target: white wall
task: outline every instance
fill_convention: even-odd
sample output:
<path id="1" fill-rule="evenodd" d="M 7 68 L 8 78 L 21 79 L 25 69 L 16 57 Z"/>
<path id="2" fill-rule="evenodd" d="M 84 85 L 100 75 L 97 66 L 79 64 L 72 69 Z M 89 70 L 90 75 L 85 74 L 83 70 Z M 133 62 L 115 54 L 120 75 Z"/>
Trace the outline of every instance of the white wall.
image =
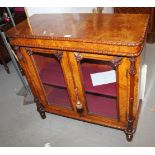
<path id="1" fill-rule="evenodd" d="M 91 13 L 93 8 L 91 7 L 28 7 L 26 8 L 28 16 L 30 16 L 34 14 L 45 13 Z"/>
<path id="2" fill-rule="evenodd" d="M 26 9 L 25 7 L 28 16 L 30 16 L 34 14 L 47 13 L 92 13 L 93 8 L 96 8 L 94 7 L 27 7 Z M 105 7 L 103 12 L 106 13 L 113 13 L 113 8 L 109 7 L 107 8 Z"/>
<path id="3" fill-rule="evenodd" d="M 103 12 L 106 13 L 114 13 L 114 8 L 112 7 L 104 7 L 104 8 Z"/>

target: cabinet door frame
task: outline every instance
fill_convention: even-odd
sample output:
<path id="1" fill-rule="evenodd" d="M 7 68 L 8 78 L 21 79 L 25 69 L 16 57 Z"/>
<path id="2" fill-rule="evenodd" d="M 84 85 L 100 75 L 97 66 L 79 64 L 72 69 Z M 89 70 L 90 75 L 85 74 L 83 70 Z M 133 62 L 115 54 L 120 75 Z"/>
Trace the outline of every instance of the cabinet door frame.
<path id="1" fill-rule="evenodd" d="M 100 120 L 107 121 L 113 120 L 113 121 L 118 123 L 119 122 L 123 123 L 125 126 L 126 120 L 126 113 L 128 102 L 128 78 L 126 75 L 126 69 L 127 69 L 129 64 L 127 63 L 126 59 L 127 58 L 104 55 L 93 54 L 85 53 L 70 52 L 68 55 L 70 58 L 72 66 L 74 71 L 73 73 L 74 81 L 76 81 L 75 84 L 78 90 L 78 95 L 80 99 L 83 104 L 84 110 L 84 114 L 82 114 L 86 117 L 88 117 L 91 119 L 95 119 L 95 118 Z M 86 59 L 101 60 L 108 61 L 112 63 L 115 66 L 117 82 L 116 85 L 117 92 L 116 90 L 117 96 L 117 107 L 118 119 L 115 120 L 113 119 L 100 116 L 97 116 L 92 114 L 88 114 L 88 110 L 85 96 L 85 92 L 82 80 L 82 75 L 80 67 L 80 62 L 82 59 Z M 119 82 L 120 77 L 123 77 L 123 82 L 125 82 L 125 86 L 120 85 L 123 84 Z M 122 92 L 126 92 L 127 93 L 122 93 Z M 126 91 L 123 90 L 125 89 Z"/>
<path id="2" fill-rule="evenodd" d="M 31 89 L 33 89 L 35 93 L 33 93 L 39 100 L 44 108 L 46 109 L 44 110 L 48 112 L 52 111 L 55 113 L 57 113 L 57 111 L 62 112 L 68 113 L 70 114 L 75 113 L 75 108 L 74 103 L 76 99 L 75 93 L 71 93 L 74 89 L 74 85 L 71 79 L 72 77 L 72 75 L 70 71 L 70 65 L 68 64 L 68 60 L 66 52 L 62 52 L 55 50 L 47 50 L 45 49 L 21 47 L 21 53 L 24 59 L 24 64 L 27 71 L 26 77 L 31 79 L 28 81 L 33 81 L 31 85 L 30 84 Z M 59 59 L 64 78 L 66 84 L 66 88 L 68 92 L 70 101 L 71 109 L 69 109 L 62 107 L 54 105 L 49 105 L 48 102 L 43 86 L 36 66 L 35 61 L 32 55 L 34 54 L 32 53 L 38 53 L 49 54 L 49 55 L 53 54 Z"/>
<path id="3" fill-rule="evenodd" d="M 97 117 L 93 117 L 89 115 L 86 115 L 86 110 L 84 110 L 85 115 L 80 115 L 75 111 L 76 107 L 77 95 L 79 96 L 79 98 L 84 106 L 85 106 L 84 101 L 85 101 L 83 97 L 81 99 L 82 93 L 79 88 L 82 88 L 83 91 L 83 89 L 81 84 L 80 77 L 81 76 L 77 76 L 79 73 L 77 62 L 74 56 L 74 52 L 70 52 L 66 51 L 66 59 L 64 59 L 64 64 L 67 60 L 69 63 L 68 67 L 71 72 L 74 84 L 74 87 L 71 83 L 70 85 L 72 85 L 69 91 L 71 91 L 70 94 L 72 94 L 73 99 L 73 103 L 74 109 L 73 111 L 67 109 L 63 109 L 59 107 L 55 106 L 49 106 L 45 95 L 42 86 L 42 84 L 38 76 L 39 76 L 36 69 L 35 65 L 32 60 L 31 54 L 30 50 L 28 53 L 26 47 L 19 47 L 18 50 L 19 55 L 17 55 L 24 71 L 25 73 L 25 75 L 29 83 L 34 96 L 35 97 L 37 97 L 44 108 L 45 111 L 51 113 L 59 115 L 76 119 L 84 121 L 91 123 L 99 124 L 101 125 L 119 129 L 123 131 L 126 127 L 124 123 L 122 122 L 117 122 L 114 120 L 106 119 L 102 117 L 102 118 Z M 28 50 L 31 49 L 36 50 L 41 53 L 44 53 L 51 54 L 51 50 L 42 49 L 36 48 L 28 48 Z M 76 84 L 78 80 L 79 84 L 78 90 L 76 95 L 75 91 L 75 82 Z M 73 73 L 76 69 L 77 74 L 76 73 L 73 77 Z M 78 77 L 76 78 L 78 79 L 74 79 L 74 76 Z M 71 69 L 75 66 L 74 70 Z M 72 68 L 71 65 L 74 65 Z M 56 50 L 52 50 L 55 51 L 56 53 Z"/>

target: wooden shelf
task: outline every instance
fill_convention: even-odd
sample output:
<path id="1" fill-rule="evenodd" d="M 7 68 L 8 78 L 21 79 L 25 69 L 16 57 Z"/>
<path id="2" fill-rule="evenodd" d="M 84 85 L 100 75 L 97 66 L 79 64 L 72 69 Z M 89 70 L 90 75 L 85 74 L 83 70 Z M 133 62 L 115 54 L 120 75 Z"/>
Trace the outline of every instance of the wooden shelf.
<path id="1" fill-rule="evenodd" d="M 108 117 L 113 119 L 117 119 L 117 114 L 116 99 L 112 98 L 109 98 L 102 96 L 91 94 L 86 94 L 86 98 L 88 107 L 88 110 L 89 114 L 95 114 L 95 115 Z M 71 108 L 70 106 L 70 102 L 68 94 L 66 89 L 58 87 L 48 86 L 50 85 L 45 84 L 44 87 L 47 98 L 49 105 L 53 105 L 60 106 L 66 108 Z"/>
<path id="2" fill-rule="evenodd" d="M 91 65 L 81 65 L 82 69 L 84 85 L 85 91 L 89 93 L 102 94 L 102 95 L 116 97 L 116 83 L 112 83 L 98 86 L 93 86 L 92 83 L 91 79 L 90 74 L 103 71 L 102 72 L 106 71 L 108 70 L 104 70 L 103 66 L 102 68 L 98 66 L 98 67 Z M 66 87 L 62 71 L 59 64 L 55 62 L 50 62 L 46 63 L 45 67 L 41 70 L 40 75 L 43 84 L 53 85 L 61 87 Z"/>
<path id="3" fill-rule="evenodd" d="M 86 97 L 88 109 L 88 113 L 90 114 L 94 114 L 96 115 L 108 117 L 113 119 L 117 119 L 117 108 L 116 99 L 112 98 L 109 98 L 102 96 L 91 94 L 86 94 Z M 54 105 L 66 108 L 71 108 L 70 105 L 69 97 L 66 89 L 63 88 L 53 87 L 45 84 L 44 87 L 48 102 L 50 105 Z"/>
<path id="4" fill-rule="evenodd" d="M 86 63 L 82 63 L 81 66 L 83 81 L 84 86 L 85 90 L 85 91 L 95 93 L 104 95 L 109 96 L 116 97 L 116 83 L 113 83 L 96 86 L 93 86 L 90 74 L 103 72 L 107 71 L 112 70 L 112 67 L 107 65 L 100 64 Z"/>
<path id="5" fill-rule="evenodd" d="M 50 61 L 52 62 L 47 62 L 44 68 L 41 70 L 40 75 L 42 82 L 43 83 L 50 85 L 53 85 L 62 87 L 66 87 L 62 71 L 60 67 L 60 64 Z"/>
<path id="6" fill-rule="evenodd" d="M 67 89 L 62 89 L 58 88 L 45 85 L 44 84 L 44 88 L 46 95 L 46 96 L 50 105 L 55 105 L 67 108 L 71 108 L 70 105 L 70 103 L 68 94 Z"/>

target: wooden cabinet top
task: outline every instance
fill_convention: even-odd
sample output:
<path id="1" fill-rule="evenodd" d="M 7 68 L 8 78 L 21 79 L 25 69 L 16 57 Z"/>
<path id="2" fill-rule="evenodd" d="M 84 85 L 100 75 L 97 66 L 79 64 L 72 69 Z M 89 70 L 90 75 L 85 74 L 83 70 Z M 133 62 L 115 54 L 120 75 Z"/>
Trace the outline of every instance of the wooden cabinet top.
<path id="1" fill-rule="evenodd" d="M 79 43 L 89 43 L 107 45 L 132 46 L 138 46 L 143 45 L 148 23 L 149 16 L 145 14 L 95 14 L 90 14 L 36 14 L 25 20 L 14 27 L 7 31 L 7 36 L 11 39 L 15 38 L 26 39 L 37 39 L 48 40 L 65 41 L 69 41 Z M 124 51 L 126 53 L 131 52 L 127 50 L 128 51 Z M 118 52 L 115 48 L 114 52 Z M 122 53 L 123 54 L 123 50 Z"/>

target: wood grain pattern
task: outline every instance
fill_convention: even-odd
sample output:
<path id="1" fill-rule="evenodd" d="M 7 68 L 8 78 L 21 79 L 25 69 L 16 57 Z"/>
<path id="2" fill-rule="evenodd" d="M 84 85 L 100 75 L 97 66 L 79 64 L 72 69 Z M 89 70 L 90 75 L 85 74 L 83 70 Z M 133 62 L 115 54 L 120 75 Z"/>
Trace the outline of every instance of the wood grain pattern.
<path id="1" fill-rule="evenodd" d="M 132 14 L 148 14 L 150 16 L 148 29 L 147 40 L 148 43 L 152 43 L 155 42 L 155 8 L 153 7 L 117 7 L 113 9 L 115 10 L 114 11 L 115 13 Z"/>
<path id="2" fill-rule="evenodd" d="M 36 39 L 16 38 L 11 38 L 9 39 L 11 44 L 17 46 L 33 47 L 50 49 L 57 50 L 68 51 L 81 52 L 88 53 L 92 53 L 108 55 L 127 56 L 139 56 L 142 50 L 143 46 L 134 45 L 130 44 L 127 45 L 124 43 L 117 45 L 116 43 L 110 46 L 110 44 L 94 43 L 81 42 L 71 41 L 67 40 L 69 41 L 63 40 L 65 41 L 55 40 Z M 64 44 L 63 45 L 63 46 L 60 45 Z"/>
<path id="3" fill-rule="evenodd" d="M 72 41 L 73 40 L 78 41 L 95 43 L 96 42 L 104 44 L 117 44 L 119 45 L 123 43 L 137 45 L 141 44 L 143 40 L 147 26 L 148 19 L 148 15 L 128 15 L 120 14 L 122 15 L 102 14 L 52 14 L 54 15 L 46 14 L 42 14 L 40 15 L 32 15 L 29 19 L 24 21 L 16 26 L 16 28 L 13 28 L 8 31 L 7 34 L 9 38 L 13 37 L 22 38 L 36 38 L 34 37 L 40 38 L 60 40 L 68 40 Z M 71 35 L 71 37 L 66 38 L 65 35 Z M 138 27 L 137 29 L 134 27 Z"/>

